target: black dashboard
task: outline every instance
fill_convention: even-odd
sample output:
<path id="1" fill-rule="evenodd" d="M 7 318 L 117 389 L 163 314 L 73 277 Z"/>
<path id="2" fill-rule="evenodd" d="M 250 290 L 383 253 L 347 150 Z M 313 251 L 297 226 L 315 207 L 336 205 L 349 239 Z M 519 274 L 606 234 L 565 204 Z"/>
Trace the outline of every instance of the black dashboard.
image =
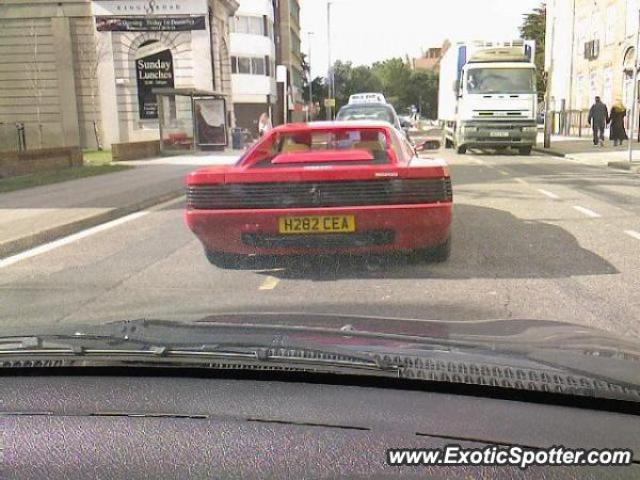
<path id="1" fill-rule="evenodd" d="M 328 478 L 640 478 L 640 464 L 623 467 L 532 467 L 524 471 L 514 467 L 393 467 L 386 465 L 386 451 L 390 448 L 433 448 L 455 443 L 462 446 L 513 445 L 541 448 L 560 445 L 578 448 L 625 448 L 640 452 L 640 417 L 630 414 L 453 394 L 359 386 L 246 379 L 151 376 L 44 376 L 0 376 L 0 479 L 99 479 L 270 478 L 279 479 Z"/>

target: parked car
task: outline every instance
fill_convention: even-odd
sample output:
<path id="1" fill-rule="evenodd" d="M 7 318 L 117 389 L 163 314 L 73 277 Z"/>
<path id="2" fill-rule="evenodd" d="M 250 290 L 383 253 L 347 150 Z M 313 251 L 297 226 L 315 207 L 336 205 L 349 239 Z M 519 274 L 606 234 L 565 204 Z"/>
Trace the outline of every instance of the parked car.
<path id="1" fill-rule="evenodd" d="M 275 128 L 256 144 L 234 166 L 215 166 L 199 169 L 188 176 L 186 223 L 202 243 L 210 263 L 223 267 L 238 264 L 238 256 L 252 254 L 285 255 L 289 254 L 385 252 L 392 251 L 416 252 L 431 259 L 443 261 L 449 257 L 452 213 L 452 190 L 449 169 L 445 161 L 418 158 L 414 148 L 398 131 L 386 122 L 318 122 L 306 124 L 291 124 Z"/>

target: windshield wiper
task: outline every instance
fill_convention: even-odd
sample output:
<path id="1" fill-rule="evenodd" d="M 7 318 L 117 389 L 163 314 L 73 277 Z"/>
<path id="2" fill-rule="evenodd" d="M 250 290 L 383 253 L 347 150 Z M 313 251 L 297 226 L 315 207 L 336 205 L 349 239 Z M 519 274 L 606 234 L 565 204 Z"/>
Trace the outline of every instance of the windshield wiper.
<path id="1" fill-rule="evenodd" d="M 0 358 L 14 355 L 36 357 L 50 356 L 87 359 L 94 358 L 107 358 L 111 360 L 128 359 L 183 363 L 224 361 L 229 362 L 248 362 L 262 364 L 284 364 L 288 367 L 330 367 L 398 373 L 401 367 L 377 356 L 361 354 L 346 353 L 338 349 L 329 349 L 307 348 L 299 346 L 269 347 L 241 343 L 227 344 L 206 344 L 184 347 L 165 342 L 149 341 L 145 339 L 128 338 L 110 335 L 78 334 L 74 335 L 61 335 L 0 338 Z M 96 341 L 104 345 L 89 346 Z"/>

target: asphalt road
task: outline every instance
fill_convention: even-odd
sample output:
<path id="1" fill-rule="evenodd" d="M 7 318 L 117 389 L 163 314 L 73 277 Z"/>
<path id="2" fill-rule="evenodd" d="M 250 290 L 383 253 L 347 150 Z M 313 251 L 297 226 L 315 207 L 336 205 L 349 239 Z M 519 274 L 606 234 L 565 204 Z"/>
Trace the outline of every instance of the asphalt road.
<path id="1" fill-rule="evenodd" d="M 218 312 L 306 312 L 343 313 L 467 322 L 486 319 L 533 319 L 556 320 L 597 327 L 624 335 L 640 336 L 640 177 L 545 156 L 524 157 L 475 153 L 459 156 L 444 150 L 440 154 L 452 164 L 455 198 L 452 259 L 444 264 L 415 263 L 405 258 L 313 258 L 284 260 L 273 265 L 247 264 L 236 270 L 220 270 L 208 264 L 199 243 L 183 224 L 182 200 L 125 219 L 52 246 L 41 253 L 0 262 L 0 318 L 4 326 L 51 325 L 145 318 L 193 320 Z"/>

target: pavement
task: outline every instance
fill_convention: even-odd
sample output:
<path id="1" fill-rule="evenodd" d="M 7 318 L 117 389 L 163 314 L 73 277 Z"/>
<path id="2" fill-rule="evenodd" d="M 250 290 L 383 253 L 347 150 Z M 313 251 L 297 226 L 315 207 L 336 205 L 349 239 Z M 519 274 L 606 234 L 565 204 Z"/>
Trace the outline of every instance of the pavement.
<path id="1" fill-rule="evenodd" d="M 184 176 L 199 166 L 217 163 L 231 163 L 237 159 L 238 154 L 216 153 L 215 155 L 177 156 L 131 162 L 120 162 L 137 167 L 134 169 L 0 194 L 0 258 L 28 249 L 152 206 L 182 195 L 184 191 Z"/>
<path id="2" fill-rule="evenodd" d="M 633 142 L 632 158 L 635 164 L 629 164 L 628 147 L 628 141 L 622 146 L 613 146 L 612 142 L 607 140 L 604 147 L 594 146 L 591 137 L 577 137 L 551 136 L 551 146 L 548 150 L 543 147 L 544 143 L 544 135 L 540 134 L 538 140 L 538 146 L 533 150 L 538 153 L 543 153 L 595 166 L 608 166 L 614 168 L 631 171 L 633 173 L 640 173 L 640 143 Z"/>
<path id="3" fill-rule="evenodd" d="M 280 260 L 270 264 L 251 261 L 230 270 L 221 270 L 208 264 L 200 244 L 183 222 L 183 198 L 127 216 L 44 248 L 25 252 L 0 261 L 0 317 L 6 326 L 68 325 L 143 318 L 192 321 L 210 314 L 230 312 L 287 312 L 352 314 L 407 318 L 471 322 L 490 319 L 533 319 L 562 321 L 601 329 L 626 336 L 640 336 L 640 177 L 610 169 L 569 161 L 546 155 L 518 156 L 472 153 L 461 156 L 447 149 L 438 153 L 451 164 L 455 198 L 452 259 L 442 264 L 413 262 L 405 257 L 308 257 Z"/>

